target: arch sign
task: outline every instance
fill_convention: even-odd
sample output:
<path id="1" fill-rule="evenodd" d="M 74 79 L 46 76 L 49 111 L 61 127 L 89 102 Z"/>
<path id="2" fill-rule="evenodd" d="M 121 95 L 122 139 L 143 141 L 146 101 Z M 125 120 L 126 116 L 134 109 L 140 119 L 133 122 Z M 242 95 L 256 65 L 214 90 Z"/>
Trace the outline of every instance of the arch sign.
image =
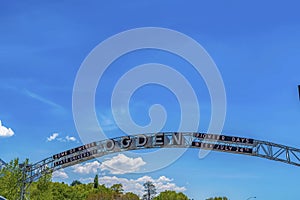
<path id="1" fill-rule="evenodd" d="M 109 154 L 126 151 L 147 149 L 152 148 L 197 148 L 237 154 L 241 154 L 251 156 L 255 156 L 282 162 L 300 167 L 300 149 L 295 148 L 269 142 L 257 140 L 249 138 L 196 132 L 160 132 L 158 133 L 152 133 L 135 135 L 120 137 L 98 141 L 87 144 L 61 152 L 34 164 L 24 166 L 23 169 L 24 174 L 23 179 L 24 183 L 30 183 L 37 180 L 46 173 L 50 173 L 56 170 L 64 168 L 89 160 Z"/>
<path id="2" fill-rule="evenodd" d="M 254 143 L 253 139 L 229 136 L 213 134 L 195 133 L 182 133 L 174 132 L 172 133 L 159 133 L 147 135 L 143 134 L 132 136 L 127 136 L 104 140 L 105 141 L 94 142 L 78 147 L 53 155 L 54 163 L 54 167 L 69 165 L 72 165 L 79 160 L 102 156 L 108 153 L 151 148 L 186 148 L 191 147 L 211 150 L 224 151 L 238 153 L 251 154 L 253 151 L 252 147 Z"/>

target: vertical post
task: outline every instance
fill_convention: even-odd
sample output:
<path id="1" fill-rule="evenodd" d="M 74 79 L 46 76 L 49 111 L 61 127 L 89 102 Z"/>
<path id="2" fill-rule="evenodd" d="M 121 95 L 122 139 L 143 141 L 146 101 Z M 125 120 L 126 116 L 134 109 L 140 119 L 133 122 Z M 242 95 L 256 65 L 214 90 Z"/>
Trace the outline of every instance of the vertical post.
<path id="1" fill-rule="evenodd" d="M 26 197 L 27 191 L 26 192 L 28 185 L 31 183 L 28 183 L 26 179 L 27 177 L 27 166 L 24 162 L 24 164 L 20 165 L 22 172 L 20 193 L 20 200 L 28 200 L 30 199 Z"/>
<path id="2" fill-rule="evenodd" d="M 299 99 L 300 101 L 300 85 L 298 85 L 298 89 Z"/>
<path id="3" fill-rule="evenodd" d="M 26 181 L 25 183 L 26 179 L 26 170 L 25 172 L 26 168 L 24 164 L 21 170 L 22 170 L 21 186 L 20 191 L 20 200 L 25 200 L 26 196 L 25 198 L 26 192 Z"/>

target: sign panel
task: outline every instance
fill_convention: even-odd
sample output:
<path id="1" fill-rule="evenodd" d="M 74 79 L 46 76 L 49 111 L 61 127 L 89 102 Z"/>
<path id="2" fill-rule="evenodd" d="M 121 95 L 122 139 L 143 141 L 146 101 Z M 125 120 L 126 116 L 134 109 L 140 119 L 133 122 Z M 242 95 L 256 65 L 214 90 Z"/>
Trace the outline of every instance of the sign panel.
<path id="1" fill-rule="evenodd" d="M 94 151 L 89 151 L 82 153 L 78 155 L 73 156 L 63 159 L 62 159 L 58 161 L 54 162 L 54 167 L 65 164 L 75 161 L 85 158 L 89 157 L 97 153 L 97 150 L 92 150 Z"/>
<path id="2" fill-rule="evenodd" d="M 196 142 L 192 142 L 192 146 L 204 149 L 211 149 L 221 151 L 230 152 L 234 152 L 246 154 L 252 154 L 253 150 L 252 148 L 242 147 L 233 146 L 229 145 L 214 144 L 208 143 Z"/>
<path id="3" fill-rule="evenodd" d="M 63 152 L 56 154 L 51 157 L 54 159 L 58 159 L 65 156 L 70 155 L 77 152 L 87 149 L 92 148 L 90 147 L 94 147 L 96 146 L 96 142 L 93 142 L 91 143 L 77 147 Z"/>
<path id="4" fill-rule="evenodd" d="M 254 144 L 254 140 L 249 138 L 237 137 L 233 136 L 219 135 L 214 134 L 198 133 L 194 133 L 194 137 L 201 139 L 212 140 L 216 140 L 220 141 L 231 142 L 245 144 Z"/>

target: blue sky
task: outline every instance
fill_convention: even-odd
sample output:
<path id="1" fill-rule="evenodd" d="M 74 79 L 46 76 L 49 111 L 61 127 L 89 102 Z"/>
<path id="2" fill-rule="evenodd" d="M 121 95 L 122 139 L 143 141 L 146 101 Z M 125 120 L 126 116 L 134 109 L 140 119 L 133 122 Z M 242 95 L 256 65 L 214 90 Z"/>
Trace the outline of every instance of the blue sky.
<path id="1" fill-rule="evenodd" d="M 81 64 L 92 49 L 108 37 L 129 29 L 143 27 L 160 27 L 172 29 L 188 35 L 203 46 L 215 62 L 222 76 L 226 91 L 227 101 L 227 113 L 223 131 L 225 134 L 248 137 L 298 147 L 300 143 L 299 130 L 300 105 L 298 99 L 297 86 L 300 82 L 299 76 L 300 72 L 298 56 L 300 52 L 300 15 L 298 11 L 299 5 L 297 1 L 245 1 L 163 1 L 112 1 L 108 2 L 88 1 L 53 1 L 49 2 L 27 1 L 2 2 L 0 8 L 0 119 L 3 126 L 13 130 L 14 135 L 10 137 L 0 137 L 0 158 L 7 161 L 17 157 L 24 159 L 28 157 L 34 162 L 64 150 L 77 146 L 81 143 L 73 120 L 72 107 L 73 84 Z M 159 185 L 163 183 L 184 192 L 190 197 L 198 200 L 213 196 L 227 196 L 231 199 L 245 199 L 250 196 L 257 196 L 257 199 L 292 199 L 298 197 L 297 189 L 300 172 L 297 167 L 253 157 L 213 152 L 203 159 L 198 159 L 198 151 L 190 149 L 178 160 L 166 168 L 149 173 L 131 173 L 122 174 L 108 170 L 93 161 L 76 168 L 69 168 L 62 172 L 67 174 L 68 178 L 61 176 L 54 180 L 69 182 L 75 179 L 87 180 L 99 172 L 107 183 L 120 180 L 127 182 L 128 188 L 135 182 L 151 179 Z M 161 63 L 173 67 L 186 77 L 193 87 L 199 100 L 201 115 L 199 131 L 207 131 L 211 113 L 209 93 L 203 80 L 190 65 L 176 55 L 154 50 L 142 50 L 127 54 L 119 58 L 108 68 L 98 86 L 96 96 L 96 107 L 98 119 L 107 135 L 111 137 L 124 134 L 115 126 L 110 107 L 110 98 L 115 82 L 127 71 L 138 65 L 151 62 Z M 148 110 L 151 105 L 158 103 L 164 105 L 168 115 L 164 130 L 177 131 L 180 120 L 180 108 L 174 95 L 165 88 L 154 85 L 148 85 L 138 90 L 132 97 L 130 104 L 131 114 L 136 123 L 142 126 L 149 124 Z M 142 155 L 131 158 L 130 153 L 123 157 L 118 154 L 99 159 L 113 165 L 116 159 L 137 162 L 142 167 L 146 167 L 149 163 L 144 163 Z M 57 137 L 50 138 L 54 133 L 58 133 Z M 88 170 L 83 174 L 79 169 Z"/>

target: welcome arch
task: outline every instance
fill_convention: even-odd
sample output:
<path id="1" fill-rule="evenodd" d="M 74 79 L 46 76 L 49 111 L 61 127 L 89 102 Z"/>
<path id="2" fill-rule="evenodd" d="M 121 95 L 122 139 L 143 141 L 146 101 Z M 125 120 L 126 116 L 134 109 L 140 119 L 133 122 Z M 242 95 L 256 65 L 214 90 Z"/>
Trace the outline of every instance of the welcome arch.
<path id="1" fill-rule="evenodd" d="M 115 138 L 98 141 L 87 144 L 55 154 L 36 163 L 22 166 L 23 175 L 22 177 L 21 200 L 25 199 L 25 196 L 27 185 L 37 180 L 45 174 L 89 160 L 109 154 L 125 151 L 134 150 L 139 150 L 151 148 L 197 148 L 236 154 L 240 154 L 259 157 L 271 160 L 278 161 L 297 166 L 300 166 L 300 149 L 295 148 L 270 142 L 262 141 L 249 138 L 196 132 L 160 132 L 158 133 L 152 133 L 119 137 Z"/>

